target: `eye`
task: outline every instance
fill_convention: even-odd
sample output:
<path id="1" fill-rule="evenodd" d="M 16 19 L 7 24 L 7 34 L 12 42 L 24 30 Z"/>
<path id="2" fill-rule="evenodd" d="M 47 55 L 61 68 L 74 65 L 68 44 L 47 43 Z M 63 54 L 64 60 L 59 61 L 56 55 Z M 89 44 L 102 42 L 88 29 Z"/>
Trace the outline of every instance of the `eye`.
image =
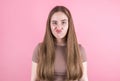
<path id="1" fill-rule="evenodd" d="M 64 20 L 62 23 L 63 25 L 67 23 L 65 22 Z"/>
<path id="2" fill-rule="evenodd" d="M 52 24 L 57 25 L 57 22 L 55 21 L 53 22 L 52 23 Z"/>

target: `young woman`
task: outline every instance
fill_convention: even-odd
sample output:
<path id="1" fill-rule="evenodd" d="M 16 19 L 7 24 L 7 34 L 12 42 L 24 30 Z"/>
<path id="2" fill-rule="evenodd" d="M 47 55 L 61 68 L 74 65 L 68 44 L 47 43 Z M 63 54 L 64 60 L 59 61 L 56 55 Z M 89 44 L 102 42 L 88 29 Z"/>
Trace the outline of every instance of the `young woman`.
<path id="1" fill-rule="evenodd" d="M 55 6 L 50 12 L 47 21 L 46 27 L 46 31 L 43 42 L 38 43 L 35 48 L 33 53 L 32 62 L 32 66 L 31 81 L 88 81 L 87 74 L 87 64 L 85 52 L 83 46 L 80 44 L 78 44 L 76 36 L 73 22 L 72 17 L 70 12 L 66 7 L 62 6 Z"/>

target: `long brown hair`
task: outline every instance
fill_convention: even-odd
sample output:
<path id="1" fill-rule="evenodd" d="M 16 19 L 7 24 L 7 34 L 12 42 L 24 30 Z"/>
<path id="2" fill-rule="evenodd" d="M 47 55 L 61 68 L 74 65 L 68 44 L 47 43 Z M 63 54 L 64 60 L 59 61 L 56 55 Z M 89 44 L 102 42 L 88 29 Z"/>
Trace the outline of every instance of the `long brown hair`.
<path id="1" fill-rule="evenodd" d="M 39 51 L 39 61 L 37 67 L 37 76 L 36 80 L 38 81 L 42 80 L 49 81 L 53 81 L 54 75 L 54 69 L 55 53 L 55 40 L 54 40 L 55 38 L 52 33 L 50 27 L 50 23 L 52 15 L 56 12 L 60 11 L 64 13 L 65 13 L 68 18 L 68 28 L 69 26 L 67 33 L 65 37 L 66 41 L 66 47 L 67 45 L 66 52 L 66 60 L 67 66 L 66 64 L 67 72 L 67 81 L 73 80 L 77 80 L 81 78 L 83 74 L 83 69 L 81 57 L 79 47 L 76 36 L 74 26 L 72 17 L 70 12 L 66 7 L 62 6 L 56 6 L 50 11 L 47 21 L 46 26 L 46 30 L 43 42 L 41 44 Z"/>

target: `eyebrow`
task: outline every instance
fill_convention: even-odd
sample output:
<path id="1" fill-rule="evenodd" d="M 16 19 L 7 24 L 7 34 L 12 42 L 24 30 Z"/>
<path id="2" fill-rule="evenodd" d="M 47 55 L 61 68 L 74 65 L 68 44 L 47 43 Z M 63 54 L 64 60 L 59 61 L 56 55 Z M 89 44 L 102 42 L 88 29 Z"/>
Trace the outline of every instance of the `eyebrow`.
<path id="1" fill-rule="evenodd" d="M 67 21 L 67 19 L 62 19 L 64 20 L 60 20 L 63 21 Z"/>
<path id="2" fill-rule="evenodd" d="M 52 20 L 52 22 L 56 22 L 58 20 Z M 63 21 L 67 21 L 67 19 L 62 19 L 64 20 L 60 20 Z"/>

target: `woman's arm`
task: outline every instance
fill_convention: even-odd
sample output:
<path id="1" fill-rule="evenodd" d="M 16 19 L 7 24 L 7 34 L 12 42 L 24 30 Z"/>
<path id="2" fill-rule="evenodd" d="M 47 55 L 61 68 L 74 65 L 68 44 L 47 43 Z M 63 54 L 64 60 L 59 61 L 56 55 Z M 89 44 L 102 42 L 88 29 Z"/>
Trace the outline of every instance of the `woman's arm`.
<path id="1" fill-rule="evenodd" d="M 87 61 L 83 62 L 83 77 L 79 80 L 82 81 L 88 81 L 87 70 Z"/>
<path id="2" fill-rule="evenodd" d="M 85 49 L 81 44 L 79 44 L 81 57 L 82 57 L 83 70 L 83 77 L 79 80 L 77 81 L 88 81 L 87 70 L 87 59 Z"/>
<path id="3" fill-rule="evenodd" d="M 32 61 L 32 65 L 31 74 L 31 81 L 35 81 L 36 75 L 36 73 L 37 63 Z"/>

